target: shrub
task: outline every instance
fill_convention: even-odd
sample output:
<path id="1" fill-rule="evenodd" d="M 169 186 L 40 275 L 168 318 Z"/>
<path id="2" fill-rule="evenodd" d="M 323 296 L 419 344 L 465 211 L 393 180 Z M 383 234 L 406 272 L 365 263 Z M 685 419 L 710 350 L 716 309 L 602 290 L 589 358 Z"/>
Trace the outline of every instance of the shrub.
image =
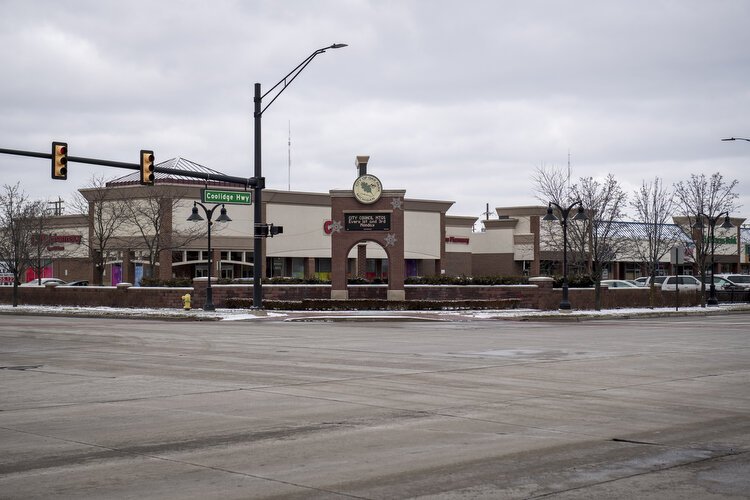
<path id="1" fill-rule="evenodd" d="M 274 300 L 263 300 L 264 308 L 274 310 L 400 310 L 463 310 L 498 309 L 513 309 L 518 307 L 520 300 L 516 298 L 507 298 L 505 299 L 475 300 L 422 300 L 392 301 L 380 299 L 353 299 L 345 300 L 323 299 L 305 299 L 300 301 Z M 225 307 L 235 309 L 252 308 L 252 298 L 228 298 L 225 303 Z"/>
<path id="2" fill-rule="evenodd" d="M 568 275 L 568 284 L 570 288 L 589 288 L 594 286 L 595 280 L 589 275 L 580 274 L 578 275 Z M 562 287 L 563 281 L 563 276 L 554 276 L 553 288 L 558 288 Z"/>
<path id="3" fill-rule="evenodd" d="M 270 284 L 328 284 L 331 282 L 318 279 L 317 277 L 304 278 L 283 277 L 274 277 L 262 279 L 263 283 Z"/>
<path id="4" fill-rule="evenodd" d="M 433 275 L 434 276 L 410 277 L 405 280 L 405 284 L 432 285 L 482 285 L 486 286 L 499 285 L 507 285 L 528 284 L 528 278 L 524 276 L 479 276 L 475 277 L 459 276 Z"/>
<path id="5" fill-rule="evenodd" d="M 145 277 L 141 279 L 141 286 L 148 287 L 193 287 L 193 282 L 191 278 L 175 278 L 167 280 L 164 280 L 157 278 L 150 277 L 150 278 Z"/>

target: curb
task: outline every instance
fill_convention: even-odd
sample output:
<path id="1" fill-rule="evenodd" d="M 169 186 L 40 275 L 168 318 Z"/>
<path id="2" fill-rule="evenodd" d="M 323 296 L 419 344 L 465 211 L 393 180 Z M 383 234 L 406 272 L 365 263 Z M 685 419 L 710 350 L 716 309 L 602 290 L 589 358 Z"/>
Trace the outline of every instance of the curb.
<path id="1" fill-rule="evenodd" d="M 453 322 L 518 321 L 559 322 L 579 322 L 597 320 L 622 320 L 676 317 L 731 315 L 747 314 L 750 310 L 750 305 L 744 305 L 675 311 L 662 309 L 653 311 L 643 310 L 619 313 L 615 310 L 608 310 L 601 313 L 590 311 L 577 311 L 562 313 L 555 311 L 522 313 L 505 316 L 501 310 L 494 314 L 484 310 L 446 311 L 440 312 L 426 311 L 422 314 L 412 311 L 304 311 L 287 311 L 243 310 L 233 317 L 214 312 L 205 312 L 199 309 L 188 311 L 164 309 L 145 310 L 141 309 L 118 309 L 74 308 L 36 309 L 0 307 L 0 315 L 43 316 L 95 318 L 136 319 L 170 321 L 227 321 L 250 322 L 265 321 L 304 322 Z M 476 315 L 481 312 L 487 315 Z"/>

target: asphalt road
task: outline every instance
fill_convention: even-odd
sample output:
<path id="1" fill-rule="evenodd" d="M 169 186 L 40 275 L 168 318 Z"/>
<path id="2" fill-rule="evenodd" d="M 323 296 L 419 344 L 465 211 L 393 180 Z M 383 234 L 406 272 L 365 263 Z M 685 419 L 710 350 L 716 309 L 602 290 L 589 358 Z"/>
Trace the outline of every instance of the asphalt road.
<path id="1" fill-rule="evenodd" d="M 557 322 L 492 321 L 460 323 L 394 322 L 380 323 L 188 322 L 0 315 L 0 498 L 295 498 L 440 499 L 555 498 L 747 498 L 750 493 L 750 314 L 705 317 Z"/>

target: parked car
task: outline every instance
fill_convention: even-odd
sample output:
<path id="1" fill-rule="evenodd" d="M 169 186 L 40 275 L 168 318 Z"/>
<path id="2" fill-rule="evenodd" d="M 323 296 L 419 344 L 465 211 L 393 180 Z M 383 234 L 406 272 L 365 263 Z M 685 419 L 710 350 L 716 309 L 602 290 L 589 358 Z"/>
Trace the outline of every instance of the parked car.
<path id="1" fill-rule="evenodd" d="M 689 275 L 681 275 L 677 276 L 672 276 L 662 277 L 661 289 L 664 291 L 675 291 L 679 285 L 679 291 L 696 290 L 700 290 L 701 286 L 701 281 L 693 276 Z"/>
<path id="2" fill-rule="evenodd" d="M 653 281 L 655 285 L 660 285 L 666 280 L 667 276 L 656 276 Z M 645 280 L 644 286 L 646 286 L 650 287 L 651 285 L 651 277 L 647 277 L 646 282 Z"/>
<path id="3" fill-rule="evenodd" d="M 734 290 L 741 289 L 743 288 L 727 279 L 719 276 L 713 276 L 713 282 L 717 290 Z M 705 285 L 707 290 L 709 289 L 711 282 L 711 277 L 707 276 L 705 280 Z"/>
<path id="4" fill-rule="evenodd" d="M 615 288 L 621 288 L 619 289 L 628 288 L 638 288 L 638 286 L 634 284 L 629 281 L 623 280 L 601 280 L 601 285 L 607 285 L 610 289 Z"/>
<path id="5" fill-rule="evenodd" d="M 714 276 L 728 280 L 733 283 L 739 287 L 746 289 L 750 289 L 750 275 L 740 274 L 718 274 Z"/>
<path id="6" fill-rule="evenodd" d="M 638 286 L 642 286 L 640 287 L 646 286 L 646 283 L 649 277 L 647 276 L 644 276 L 636 278 L 632 281 Z"/>
<path id="7" fill-rule="evenodd" d="M 57 285 L 64 285 L 66 282 L 63 280 L 56 278 L 41 278 L 41 280 L 36 279 L 30 281 L 19 285 L 23 287 L 29 286 L 27 287 L 40 286 L 45 286 L 48 284 L 53 283 Z"/>
<path id="8" fill-rule="evenodd" d="M 86 280 L 77 280 L 75 281 L 69 282 L 62 285 L 60 286 L 88 286 L 90 281 Z"/>

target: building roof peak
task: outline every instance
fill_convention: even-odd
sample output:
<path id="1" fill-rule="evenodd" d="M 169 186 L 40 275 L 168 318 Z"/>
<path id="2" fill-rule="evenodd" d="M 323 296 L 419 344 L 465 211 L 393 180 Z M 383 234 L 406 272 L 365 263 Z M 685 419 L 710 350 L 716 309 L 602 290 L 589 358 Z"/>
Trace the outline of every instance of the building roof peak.
<path id="1" fill-rule="evenodd" d="M 206 173 L 210 175 L 225 175 L 224 173 L 197 163 L 182 157 L 175 157 L 156 164 L 157 167 L 168 168 L 202 173 Z M 195 184 L 225 184 L 227 183 L 216 181 L 207 181 L 185 176 L 161 172 L 155 172 L 155 182 L 171 182 Z M 110 181 L 105 184 L 109 187 L 138 184 L 140 183 L 140 172 L 133 172 Z"/>

